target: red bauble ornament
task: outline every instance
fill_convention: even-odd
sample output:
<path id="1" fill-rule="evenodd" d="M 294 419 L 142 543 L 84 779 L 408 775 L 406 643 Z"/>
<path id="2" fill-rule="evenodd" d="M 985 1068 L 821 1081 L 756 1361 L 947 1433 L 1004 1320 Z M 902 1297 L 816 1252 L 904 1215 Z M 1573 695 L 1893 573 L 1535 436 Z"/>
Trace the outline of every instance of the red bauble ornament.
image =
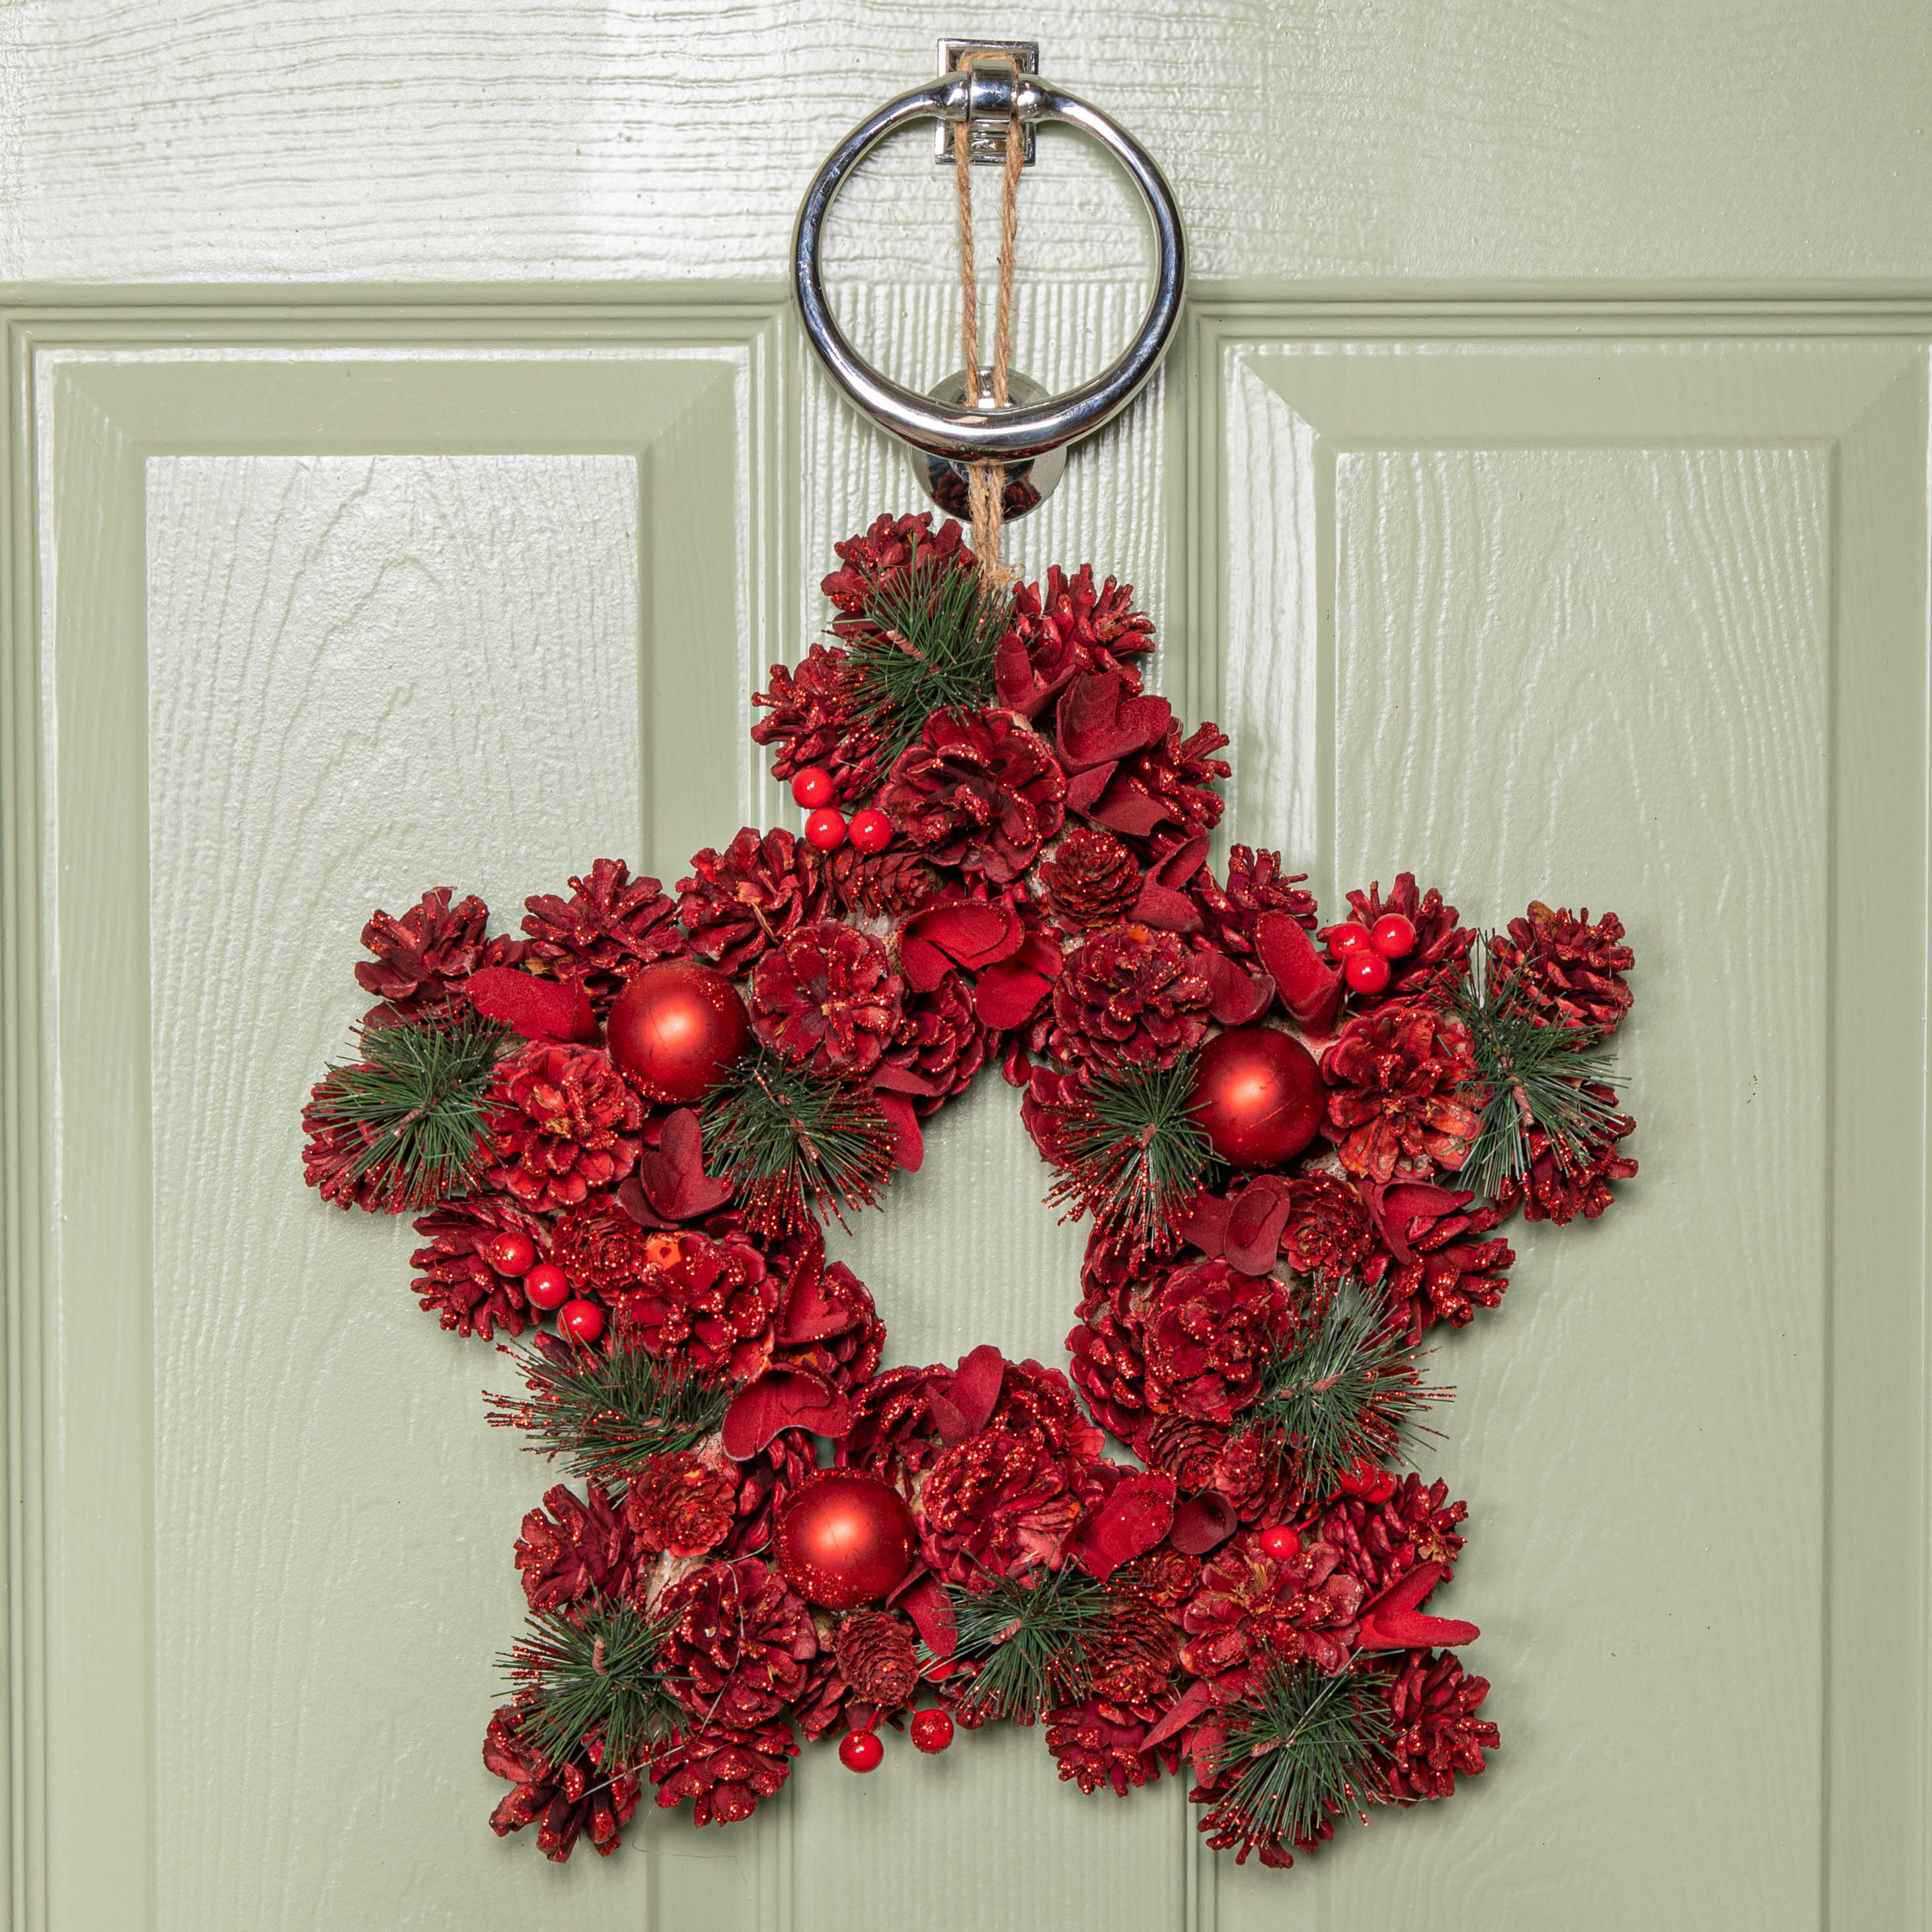
<path id="1" fill-rule="evenodd" d="M 807 840 L 814 848 L 824 851 L 836 850 L 847 838 L 848 828 L 844 818 L 837 808 L 827 805 L 811 812 L 806 820 L 805 832 Z"/>
<path id="2" fill-rule="evenodd" d="M 557 1310 L 571 1298 L 572 1292 L 564 1270 L 557 1264 L 547 1262 L 530 1268 L 524 1277 L 524 1293 L 531 1305 L 543 1311 Z"/>
<path id="3" fill-rule="evenodd" d="M 890 844 L 894 834 L 891 820 L 884 812 L 875 808 L 866 808 L 854 814 L 846 830 L 852 844 L 859 850 L 870 854 L 882 850 Z"/>
<path id="4" fill-rule="evenodd" d="M 840 1742 L 838 1754 L 845 1767 L 856 1773 L 868 1773 L 877 1768 L 884 1757 L 884 1747 L 880 1738 L 872 1730 L 853 1730 L 847 1732 Z"/>
<path id="5" fill-rule="evenodd" d="M 850 1609 L 884 1598 L 900 1583 L 912 1565 L 917 1534 L 911 1514 L 896 1490 L 880 1478 L 851 1469 L 826 1469 L 806 1477 L 782 1506 L 776 1522 L 776 1552 L 782 1572 L 807 1600 L 830 1609 Z"/>
<path id="6" fill-rule="evenodd" d="M 1376 994 L 1385 989 L 1392 976 L 1389 958 L 1372 946 L 1354 951 L 1347 956 L 1344 968 L 1344 978 L 1351 989 L 1359 993 Z"/>
<path id="7" fill-rule="evenodd" d="M 1371 946 L 1372 940 L 1369 928 L 1358 923 L 1349 921 L 1330 928 L 1322 935 L 1333 957 L 1342 959 Z"/>
<path id="8" fill-rule="evenodd" d="M 504 1232 L 491 1239 L 483 1248 L 483 1257 L 496 1272 L 504 1276 L 520 1277 L 526 1274 L 536 1262 L 536 1249 L 529 1237 L 514 1230 Z"/>
<path id="9" fill-rule="evenodd" d="M 1258 1541 L 1262 1552 L 1271 1558 L 1284 1560 L 1298 1554 L 1300 1547 L 1299 1534 L 1296 1529 L 1289 1526 L 1276 1526 L 1264 1529 L 1259 1533 Z"/>
<path id="10" fill-rule="evenodd" d="M 1375 950 L 1385 958 L 1393 960 L 1406 957 L 1416 946 L 1418 934 L 1413 922 L 1403 915 L 1391 913 L 1378 919 L 1370 930 L 1370 940 Z"/>
<path id="11" fill-rule="evenodd" d="M 1318 1131 L 1324 1109 L 1324 1091 L 1317 1062 L 1298 1041 L 1269 1027 L 1256 1025 L 1223 1032 L 1203 1049 L 1196 1074 L 1192 1110 L 1219 1157 L 1238 1167 L 1259 1168 L 1280 1166 L 1307 1147 Z"/>
<path id="12" fill-rule="evenodd" d="M 558 1314 L 559 1331 L 572 1340 L 585 1346 L 593 1344 L 601 1337 L 605 1324 L 603 1310 L 594 1301 L 580 1298 L 566 1302 Z"/>
<path id="13" fill-rule="evenodd" d="M 820 766 L 808 766 L 797 772 L 791 782 L 791 793 L 796 802 L 806 808 L 814 808 L 827 805 L 832 795 L 833 783 L 830 773 Z"/>
<path id="14" fill-rule="evenodd" d="M 955 1728 L 953 1720 L 947 1712 L 940 1708 L 929 1708 L 919 1712 L 911 1718 L 909 1727 L 911 1739 L 916 1748 L 922 1753 L 934 1754 L 946 1750 L 953 1741 Z"/>
<path id="15" fill-rule="evenodd" d="M 683 1105 L 698 1101 L 744 1052 L 750 1040 L 750 1025 L 743 1001 L 724 974 L 688 959 L 654 964 L 637 974 L 619 994 L 612 1008 L 607 1029 L 607 1044 L 611 1058 L 643 1092 L 661 1103 Z"/>

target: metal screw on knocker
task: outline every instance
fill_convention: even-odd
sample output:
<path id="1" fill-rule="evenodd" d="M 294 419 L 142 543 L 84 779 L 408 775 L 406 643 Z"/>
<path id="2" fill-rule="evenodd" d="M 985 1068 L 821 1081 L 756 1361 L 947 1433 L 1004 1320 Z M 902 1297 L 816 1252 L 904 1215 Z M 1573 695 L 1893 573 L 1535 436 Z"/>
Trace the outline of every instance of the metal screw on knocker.
<path id="1" fill-rule="evenodd" d="M 1109 116 L 1026 70 L 1027 43 L 941 42 L 942 59 L 963 57 L 969 64 L 901 94 L 855 127 L 819 168 L 800 205 L 793 242 L 794 286 L 806 338 L 847 398 L 920 454 L 915 466 L 928 495 L 950 514 L 967 514 L 970 465 L 1000 464 L 998 514 L 1010 520 L 1035 507 L 1059 481 L 1068 444 L 1104 426 L 1132 401 L 1158 368 L 1178 322 L 1185 280 L 1185 241 L 1180 212 L 1171 188 L 1149 154 Z M 855 351 L 832 317 L 824 291 L 820 260 L 824 227 L 835 197 L 867 154 L 894 133 L 916 121 L 940 122 L 939 159 L 947 160 L 947 124 L 965 128 L 974 160 L 998 160 L 1007 142 L 986 140 L 992 124 L 1018 124 L 1029 149 L 1037 123 L 1057 120 L 1082 130 L 1106 147 L 1142 194 L 1154 232 L 1157 256 L 1152 299 L 1140 328 L 1119 358 L 1095 378 L 1064 396 L 1048 396 L 1037 383 L 1003 367 L 1007 400 L 997 402 L 994 369 L 978 368 L 970 397 L 965 370 L 957 371 L 923 397 L 884 377 Z M 1003 296 L 1010 287 L 1011 220 L 1002 258 Z M 967 337 L 972 340 L 970 254 L 967 254 Z M 962 242 L 970 249 L 970 222 L 962 228 Z"/>

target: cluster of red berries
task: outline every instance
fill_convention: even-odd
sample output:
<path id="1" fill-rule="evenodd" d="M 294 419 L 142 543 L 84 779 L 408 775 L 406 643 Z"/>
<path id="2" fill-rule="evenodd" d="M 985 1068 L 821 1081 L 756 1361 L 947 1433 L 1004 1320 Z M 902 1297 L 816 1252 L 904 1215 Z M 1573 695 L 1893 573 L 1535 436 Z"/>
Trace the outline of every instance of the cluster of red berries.
<path id="1" fill-rule="evenodd" d="M 848 820 L 838 808 L 829 803 L 834 787 L 831 775 L 823 767 L 811 766 L 800 771 L 792 780 L 791 790 L 795 801 L 809 812 L 805 824 L 805 837 L 814 848 L 829 853 L 849 839 L 856 850 L 868 855 L 883 850 L 891 841 L 894 831 L 887 814 L 875 808 L 864 808 Z"/>
<path id="2" fill-rule="evenodd" d="M 923 1754 L 933 1754 L 946 1750 L 953 1740 L 955 1729 L 952 1717 L 944 1708 L 933 1708 L 917 1712 L 910 1720 L 909 1732 L 914 1746 Z M 872 1772 L 883 1761 L 884 1744 L 869 1723 L 847 1732 L 841 1741 L 838 1749 L 841 1762 L 850 1770 L 860 1774 Z"/>
<path id="3" fill-rule="evenodd" d="M 1372 995 L 1382 992 L 1388 986 L 1392 974 L 1392 962 L 1406 957 L 1415 948 L 1418 936 L 1413 922 L 1402 914 L 1390 913 L 1377 920 L 1372 927 L 1351 921 L 1328 928 L 1322 935 L 1331 956 L 1342 962 L 1346 982 L 1355 992 Z"/>
<path id="4" fill-rule="evenodd" d="M 513 1230 L 496 1234 L 482 1249 L 483 1258 L 500 1275 L 521 1278 L 526 1300 L 542 1311 L 557 1310 L 559 1330 L 569 1339 L 586 1346 L 598 1341 L 605 1326 L 603 1311 L 594 1300 L 573 1298 L 564 1270 L 554 1262 L 538 1262 L 536 1246 L 527 1235 Z"/>

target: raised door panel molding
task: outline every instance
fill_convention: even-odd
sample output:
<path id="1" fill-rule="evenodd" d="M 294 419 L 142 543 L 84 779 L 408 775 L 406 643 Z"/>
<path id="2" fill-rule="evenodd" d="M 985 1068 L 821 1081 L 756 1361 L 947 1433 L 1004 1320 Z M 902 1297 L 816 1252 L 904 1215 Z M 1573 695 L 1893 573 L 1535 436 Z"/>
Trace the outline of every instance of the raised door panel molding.
<path id="1" fill-rule="evenodd" d="M 1618 1039 L 1643 1172 L 1597 1227 L 1513 1228 L 1520 1262 L 1503 1309 L 1443 1344 L 1436 1366 L 1460 1392 L 1432 1468 L 1472 1502 L 1471 1541 L 1447 1610 L 1485 1627 L 1472 1656 L 1504 1738 L 1490 1777 L 1298 1873 L 1309 1908 L 1337 1923 L 1868 1925 L 1918 1923 L 1924 1815 L 1925 1472 L 1926 349 L 1918 339 L 1631 330 L 1628 322 L 1365 320 L 1354 328 L 1232 308 L 1200 316 L 1195 338 L 1196 634 L 1234 748 L 1230 836 L 1292 852 L 1325 900 L 1410 864 L 1486 926 L 1554 893 L 1623 916 L 1638 954 L 1639 1006 Z M 1224 1868 L 1216 1876 L 1222 1932 L 1275 1922 L 1273 1885 Z"/>

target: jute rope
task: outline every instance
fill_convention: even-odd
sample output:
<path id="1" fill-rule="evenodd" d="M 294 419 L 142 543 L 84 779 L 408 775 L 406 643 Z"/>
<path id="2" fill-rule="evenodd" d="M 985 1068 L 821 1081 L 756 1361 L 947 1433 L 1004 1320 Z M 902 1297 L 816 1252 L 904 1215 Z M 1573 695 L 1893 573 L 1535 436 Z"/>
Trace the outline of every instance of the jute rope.
<path id="1" fill-rule="evenodd" d="M 1002 220 L 992 386 L 994 403 L 1001 409 L 1008 405 L 1018 192 L 1024 157 L 1024 134 L 1016 113 L 1006 124 Z M 953 137 L 958 202 L 958 227 L 962 289 L 961 333 L 969 388 L 968 402 L 975 401 L 981 365 L 973 226 L 970 122 L 964 117 L 954 124 Z M 1000 552 L 1004 465 L 996 460 L 982 460 L 969 465 L 969 497 L 980 578 L 989 590 L 1004 590 L 1018 574 L 1003 565 Z M 968 74 L 976 63 L 1006 64 L 1018 78 L 1017 64 L 1008 54 L 968 54 L 960 64 Z"/>

